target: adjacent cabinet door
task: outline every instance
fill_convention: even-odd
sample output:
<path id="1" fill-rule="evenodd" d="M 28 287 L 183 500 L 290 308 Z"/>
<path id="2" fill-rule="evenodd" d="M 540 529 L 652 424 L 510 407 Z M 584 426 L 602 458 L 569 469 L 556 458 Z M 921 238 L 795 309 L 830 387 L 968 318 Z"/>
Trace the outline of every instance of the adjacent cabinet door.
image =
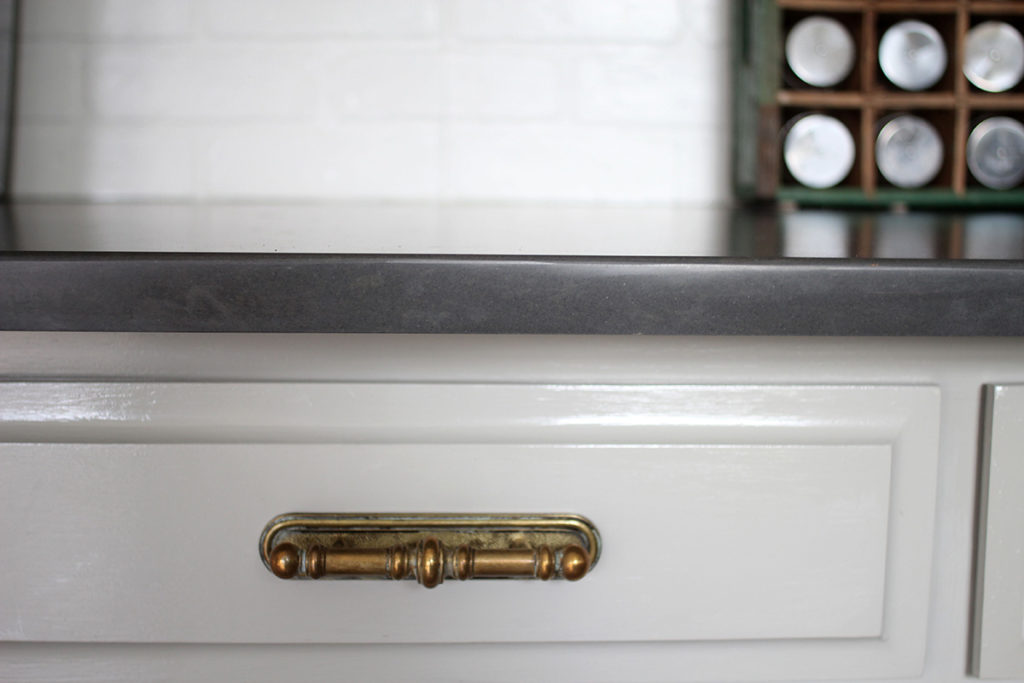
<path id="1" fill-rule="evenodd" d="M 518 680 L 516 664 L 531 646 L 578 653 L 587 644 L 602 644 L 575 662 L 578 679 L 836 679 L 919 676 L 925 653 L 935 503 L 940 391 L 932 386 L 701 386 L 402 383 L 24 383 L 0 384 L 0 533 L 6 552 L 0 570 L 0 639 L 14 641 L 149 643 L 391 644 L 488 649 L 492 666 Z M 297 512 L 576 513 L 593 519 L 603 536 L 602 557 L 590 575 L 578 583 L 505 581 L 448 583 L 429 591 L 407 581 L 282 581 L 269 573 L 257 557 L 258 535 L 272 516 Z M 609 671 L 607 659 L 643 652 L 643 664 L 631 676 Z"/>
<path id="2" fill-rule="evenodd" d="M 975 675 L 986 678 L 1024 678 L 1024 386 L 993 386 L 986 390 L 986 433 L 983 454 L 979 538 L 979 559 L 973 658 Z"/>

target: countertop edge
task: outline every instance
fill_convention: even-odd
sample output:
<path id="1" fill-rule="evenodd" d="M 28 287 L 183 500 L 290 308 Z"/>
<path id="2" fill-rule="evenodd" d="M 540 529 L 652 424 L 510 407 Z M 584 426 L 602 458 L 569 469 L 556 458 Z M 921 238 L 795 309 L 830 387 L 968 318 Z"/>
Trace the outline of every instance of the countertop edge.
<path id="1" fill-rule="evenodd" d="M 0 257 L 0 331 L 240 332 L 460 334 L 915 336 L 1024 336 L 1024 263 L 992 261 L 763 260 L 645 257 L 202 254 L 24 253 Z"/>

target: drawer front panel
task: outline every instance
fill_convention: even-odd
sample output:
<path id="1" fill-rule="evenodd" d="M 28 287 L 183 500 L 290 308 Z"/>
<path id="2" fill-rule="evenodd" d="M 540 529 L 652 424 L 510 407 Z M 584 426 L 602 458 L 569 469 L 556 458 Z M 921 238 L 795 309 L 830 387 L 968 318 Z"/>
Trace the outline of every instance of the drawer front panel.
<path id="1" fill-rule="evenodd" d="M 5 640 L 149 642 L 285 643 L 620 641 L 766 641 L 888 657 L 887 674 L 912 669 L 921 658 L 926 627 L 937 452 L 938 390 L 931 387 L 793 387 L 291 384 L 19 384 L 1 386 L 0 525 L 10 558 L 0 568 L 0 633 Z M 605 546 L 595 571 L 577 584 L 503 581 L 447 583 L 434 590 L 388 581 L 291 582 L 275 579 L 258 560 L 256 540 L 271 517 L 296 510 L 331 512 L 579 513 L 596 522 Z"/>
<path id="2" fill-rule="evenodd" d="M 238 642 L 459 642 L 515 640 L 633 640 L 830 637 L 878 637 L 881 631 L 888 518 L 890 452 L 884 447 L 647 447 L 601 448 L 487 446 L 130 446 L 6 445 L 0 451 L 5 483 L 38 494 L 12 516 L 46 525 L 7 529 L 5 537 L 21 537 L 12 562 L 5 562 L 5 604 L 14 604 L 23 619 L 5 625 L 8 635 L 31 640 L 128 640 Z M 392 582 L 283 582 L 269 574 L 255 554 L 260 530 L 275 513 L 297 507 L 312 510 L 521 512 L 583 509 L 600 526 L 605 550 L 593 573 L 578 584 L 527 582 L 447 582 L 434 591 Z M 408 618 L 438 610 L 459 616 L 439 623 Z"/>

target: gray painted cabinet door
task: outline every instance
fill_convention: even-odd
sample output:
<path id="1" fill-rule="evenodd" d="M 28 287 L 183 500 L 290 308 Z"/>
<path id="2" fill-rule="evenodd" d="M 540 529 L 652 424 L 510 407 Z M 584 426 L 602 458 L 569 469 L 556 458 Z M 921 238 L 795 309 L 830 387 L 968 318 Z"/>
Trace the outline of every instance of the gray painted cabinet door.
<path id="1" fill-rule="evenodd" d="M 0 639 L 11 641 L 170 643 L 576 643 L 652 641 L 676 649 L 672 670 L 712 678 L 836 678 L 913 676 L 920 672 L 925 652 L 936 488 L 939 389 L 929 386 L 785 386 L 328 383 L 199 383 L 15 382 L 0 385 L 0 535 L 7 545 L 0 573 Z M 257 536 L 271 516 L 291 512 L 566 512 L 586 515 L 599 526 L 604 542 L 601 563 L 578 584 L 521 582 L 446 583 L 433 591 L 393 582 L 288 582 L 275 579 L 257 559 Z"/>
<path id="2" fill-rule="evenodd" d="M 973 657 L 974 674 L 984 678 L 1024 678 L 1024 386 L 992 386 L 986 390 L 986 428 L 983 453 L 980 511 L 975 627 Z"/>

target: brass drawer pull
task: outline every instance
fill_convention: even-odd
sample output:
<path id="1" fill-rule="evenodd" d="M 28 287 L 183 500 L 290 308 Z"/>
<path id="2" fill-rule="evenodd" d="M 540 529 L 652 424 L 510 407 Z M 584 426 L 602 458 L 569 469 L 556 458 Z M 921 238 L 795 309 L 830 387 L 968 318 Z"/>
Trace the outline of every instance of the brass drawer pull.
<path id="1" fill-rule="evenodd" d="M 565 579 L 573 582 L 584 577 L 596 563 L 600 552 L 600 538 L 594 525 L 584 518 L 572 515 L 511 516 L 507 515 L 384 515 L 293 514 L 276 517 L 265 528 L 260 541 L 261 558 L 269 570 L 282 579 L 413 579 L 430 589 L 448 579 Z"/>

